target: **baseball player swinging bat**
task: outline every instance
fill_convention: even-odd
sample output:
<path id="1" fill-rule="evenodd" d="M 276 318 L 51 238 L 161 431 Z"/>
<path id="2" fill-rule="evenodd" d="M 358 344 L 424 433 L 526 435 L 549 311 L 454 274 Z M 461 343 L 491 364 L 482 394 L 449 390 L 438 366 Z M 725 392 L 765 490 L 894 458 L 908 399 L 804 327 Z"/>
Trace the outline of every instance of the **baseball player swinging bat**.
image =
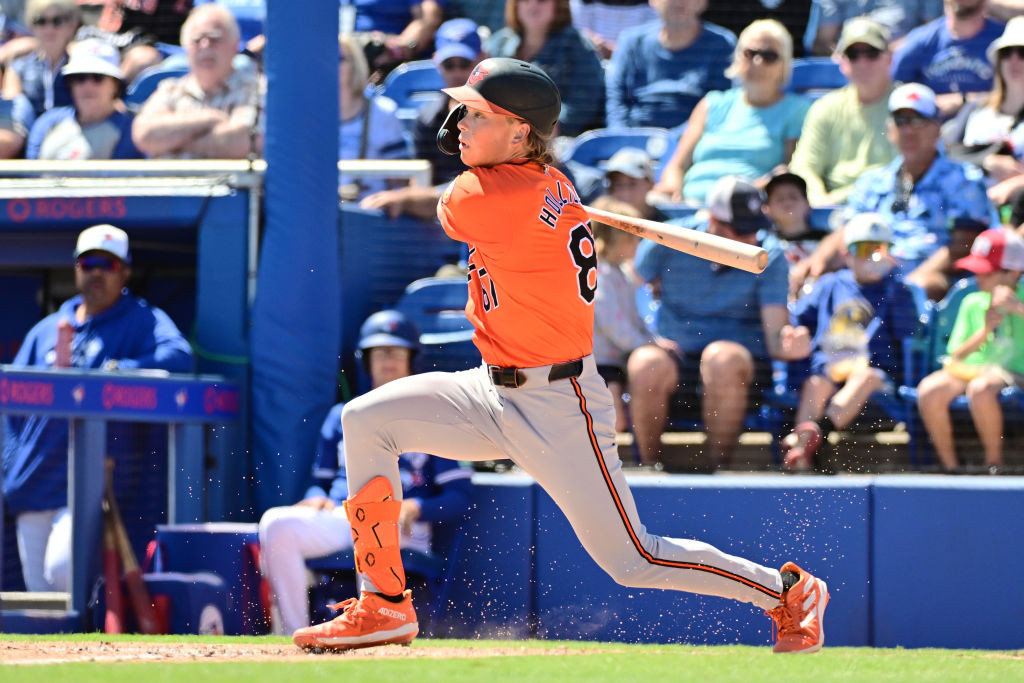
<path id="1" fill-rule="evenodd" d="M 712 234 L 659 222 L 616 214 L 584 205 L 583 208 L 592 219 L 638 236 L 652 240 L 675 250 L 718 263 L 754 273 L 762 273 L 768 265 L 768 255 L 765 249 Z"/>
<path id="2" fill-rule="evenodd" d="M 113 493 L 112 481 L 113 461 L 108 459 L 106 470 L 106 489 L 104 499 L 107 519 L 114 535 L 114 539 L 124 572 L 124 583 L 128 593 L 130 605 L 135 616 L 139 632 L 143 634 L 158 634 L 163 632 L 158 614 L 142 576 L 141 571 L 129 539 Z"/>

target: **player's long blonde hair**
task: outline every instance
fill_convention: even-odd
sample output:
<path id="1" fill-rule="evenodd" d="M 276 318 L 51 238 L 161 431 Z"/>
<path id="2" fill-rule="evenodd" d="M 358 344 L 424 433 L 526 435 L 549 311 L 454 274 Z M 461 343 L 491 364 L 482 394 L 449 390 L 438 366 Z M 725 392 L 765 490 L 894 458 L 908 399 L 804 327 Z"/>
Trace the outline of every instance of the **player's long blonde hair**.
<path id="1" fill-rule="evenodd" d="M 552 136 L 549 134 L 545 135 L 536 130 L 533 125 L 530 125 L 530 131 L 524 143 L 524 157 L 541 164 L 546 165 L 554 165 L 555 159 L 551 143 Z"/>

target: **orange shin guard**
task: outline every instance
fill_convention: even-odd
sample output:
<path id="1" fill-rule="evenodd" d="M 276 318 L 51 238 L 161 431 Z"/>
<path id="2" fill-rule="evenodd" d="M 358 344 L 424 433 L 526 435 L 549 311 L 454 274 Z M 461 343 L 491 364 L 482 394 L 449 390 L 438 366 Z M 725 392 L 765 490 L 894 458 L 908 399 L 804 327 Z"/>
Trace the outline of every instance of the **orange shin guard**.
<path id="1" fill-rule="evenodd" d="M 380 592 L 386 595 L 400 595 L 405 588 L 406 581 L 400 554 L 398 524 L 401 502 L 395 500 L 390 481 L 381 475 L 371 480 L 353 496 L 343 503 L 352 532 L 357 570 L 368 578 Z"/>

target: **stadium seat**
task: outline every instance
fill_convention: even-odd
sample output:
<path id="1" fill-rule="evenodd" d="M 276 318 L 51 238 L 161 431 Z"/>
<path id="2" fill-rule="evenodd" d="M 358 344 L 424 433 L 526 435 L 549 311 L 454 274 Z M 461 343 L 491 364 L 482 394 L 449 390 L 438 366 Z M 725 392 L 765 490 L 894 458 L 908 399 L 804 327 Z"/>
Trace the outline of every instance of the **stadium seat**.
<path id="1" fill-rule="evenodd" d="M 160 81 L 166 78 L 185 76 L 188 72 L 187 64 L 180 64 L 168 65 L 161 63 L 143 70 L 128 86 L 125 93 L 124 102 L 131 109 L 137 111 L 151 94 L 155 91 Z"/>
<path id="2" fill-rule="evenodd" d="M 633 128 L 603 128 L 586 131 L 575 138 L 563 153 L 562 161 L 575 163 L 594 168 L 600 168 L 615 152 L 624 147 L 635 147 L 645 150 L 654 162 L 656 176 L 659 169 L 659 164 L 665 155 L 669 145 L 671 134 L 668 129 L 651 127 L 637 127 Z"/>
<path id="3" fill-rule="evenodd" d="M 794 59 L 791 79 L 787 87 L 787 92 L 802 94 L 810 98 L 815 99 L 832 90 L 845 86 L 848 82 L 845 76 L 840 71 L 838 63 L 827 57 L 808 57 Z"/>
<path id="4" fill-rule="evenodd" d="M 427 59 L 403 63 L 390 72 L 379 89 L 379 93 L 393 100 L 398 106 L 397 117 L 411 130 L 421 104 L 433 98 L 435 93 L 445 86 L 440 74 L 432 60 Z"/>
<path id="5" fill-rule="evenodd" d="M 467 288 L 466 279 L 462 277 L 433 278 L 416 280 L 408 286 L 395 308 L 409 317 L 420 328 L 421 354 L 418 363 L 420 371 L 453 371 L 469 369 L 481 364 L 481 356 L 472 341 L 473 328 L 464 311 L 467 300 Z"/>

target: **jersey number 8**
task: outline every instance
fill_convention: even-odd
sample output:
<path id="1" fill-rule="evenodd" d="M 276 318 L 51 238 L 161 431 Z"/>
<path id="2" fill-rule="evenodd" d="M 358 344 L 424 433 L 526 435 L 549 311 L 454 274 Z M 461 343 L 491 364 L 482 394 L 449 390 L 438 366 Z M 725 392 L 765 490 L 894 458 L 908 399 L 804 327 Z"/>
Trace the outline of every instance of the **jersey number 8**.
<path id="1" fill-rule="evenodd" d="M 568 247 L 577 271 L 577 280 L 580 298 L 588 304 L 592 304 L 595 297 L 597 285 L 597 268 L 598 262 L 593 238 L 587 225 L 582 223 L 571 229 Z"/>

